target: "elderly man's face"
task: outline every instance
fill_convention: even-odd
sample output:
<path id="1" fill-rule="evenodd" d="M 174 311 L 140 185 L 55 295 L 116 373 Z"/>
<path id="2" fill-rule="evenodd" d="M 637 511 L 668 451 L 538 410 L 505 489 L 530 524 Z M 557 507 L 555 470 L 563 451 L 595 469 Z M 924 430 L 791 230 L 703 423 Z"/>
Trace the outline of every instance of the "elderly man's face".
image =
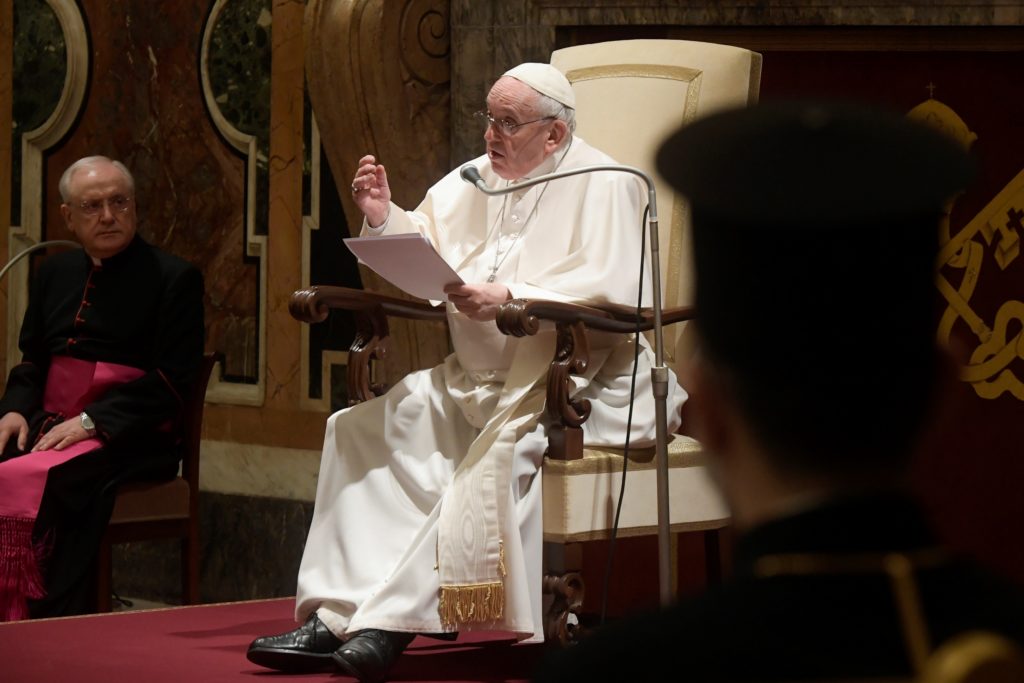
<path id="1" fill-rule="evenodd" d="M 128 180 L 122 172 L 108 162 L 97 163 L 77 170 L 70 180 L 69 201 L 61 205 L 61 211 L 67 225 L 89 255 L 99 259 L 111 257 L 126 248 L 136 234 L 136 216 L 134 200 Z"/>
<path id="2" fill-rule="evenodd" d="M 486 151 L 495 172 L 502 178 L 509 180 L 521 178 L 535 168 L 558 148 L 568 130 L 564 121 L 553 119 L 542 119 L 535 108 L 537 93 L 530 87 L 518 80 L 510 77 L 502 77 L 492 87 L 487 98 L 488 113 L 496 121 L 506 120 L 518 124 L 523 124 L 510 133 L 504 131 L 501 126 L 489 125 L 485 131 Z"/>

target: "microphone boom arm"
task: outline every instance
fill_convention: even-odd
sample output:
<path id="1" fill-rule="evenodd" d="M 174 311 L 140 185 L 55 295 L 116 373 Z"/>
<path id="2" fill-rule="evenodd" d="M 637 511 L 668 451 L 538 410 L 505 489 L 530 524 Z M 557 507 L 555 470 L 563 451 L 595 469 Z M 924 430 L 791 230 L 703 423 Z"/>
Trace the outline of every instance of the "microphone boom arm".
<path id="1" fill-rule="evenodd" d="M 659 572 L 659 591 L 662 606 L 670 604 L 675 596 L 671 586 L 670 527 L 667 441 L 667 417 L 668 371 L 664 364 L 664 343 L 663 339 L 660 258 L 656 193 L 654 182 L 648 174 L 639 168 L 616 164 L 590 165 L 547 174 L 515 183 L 503 188 L 491 188 L 486 185 L 475 166 L 468 164 L 461 167 L 460 176 L 488 196 L 499 196 L 545 182 L 579 174 L 605 171 L 630 173 L 639 177 L 645 182 L 648 190 L 648 222 L 651 257 L 655 363 L 651 370 L 652 387 L 655 400 L 656 436 L 656 479 L 658 522 Z"/>

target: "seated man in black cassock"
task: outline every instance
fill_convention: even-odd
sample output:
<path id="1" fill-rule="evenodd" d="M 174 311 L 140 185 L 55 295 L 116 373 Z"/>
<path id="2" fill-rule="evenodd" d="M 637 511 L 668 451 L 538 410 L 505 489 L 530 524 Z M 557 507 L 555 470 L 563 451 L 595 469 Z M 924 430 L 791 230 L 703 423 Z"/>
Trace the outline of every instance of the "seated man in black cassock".
<path id="1" fill-rule="evenodd" d="M 19 341 L 23 361 L 10 372 L 0 411 L 0 621 L 80 613 L 92 608 L 92 568 L 112 507 L 118 481 L 169 478 L 176 474 L 180 455 L 177 433 L 182 401 L 201 364 L 204 340 L 202 275 L 195 267 L 146 243 L 136 232 L 134 179 L 121 163 L 97 155 L 73 163 L 60 178 L 61 212 L 68 227 L 84 248 L 53 256 L 40 265 L 32 287 Z"/>
<path id="2" fill-rule="evenodd" d="M 935 342 L 937 295 L 934 284 L 939 220 L 946 201 L 965 185 L 970 174 L 966 154 L 946 137 L 893 113 L 831 103 L 779 103 L 713 115 L 678 131 L 659 150 L 658 169 L 692 202 L 698 353 L 683 382 L 691 396 L 695 433 L 708 451 L 709 467 L 729 504 L 738 536 L 731 577 L 700 595 L 686 597 L 673 607 L 599 629 L 570 651 L 554 655 L 538 672 L 536 681 L 763 681 L 904 679 L 922 674 L 952 650 L 1014 653 L 1024 641 L 1024 597 L 1020 589 L 944 549 L 906 485 L 909 466 L 945 382 L 954 381 L 953 364 Z M 986 631 L 965 648 L 965 631 Z"/>

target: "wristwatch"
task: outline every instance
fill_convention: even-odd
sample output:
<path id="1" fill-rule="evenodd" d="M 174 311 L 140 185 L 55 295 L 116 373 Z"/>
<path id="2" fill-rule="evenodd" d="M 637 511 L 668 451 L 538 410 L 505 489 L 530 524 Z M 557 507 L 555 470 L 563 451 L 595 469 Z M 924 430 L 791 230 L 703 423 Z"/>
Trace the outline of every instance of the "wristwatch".
<path id="1" fill-rule="evenodd" d="M 80 413 L 80 422 L 82 427 L 90 437 L 95 436 L 97 430 L 94 422 L 90 416 L 85 412 Z"/>

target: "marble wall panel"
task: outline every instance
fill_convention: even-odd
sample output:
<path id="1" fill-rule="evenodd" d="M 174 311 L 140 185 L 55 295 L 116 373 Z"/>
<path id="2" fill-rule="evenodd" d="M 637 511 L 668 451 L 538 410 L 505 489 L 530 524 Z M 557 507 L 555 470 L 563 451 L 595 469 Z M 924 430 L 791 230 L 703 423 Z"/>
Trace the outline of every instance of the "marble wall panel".
<path id="1" fill-rule="evenodd" d="M 271 68 L 272 88 L 270 106 L 270 133 L 268 166 L 269 210 L 269 248 L 265 256 L 267 272 L 266 307 L 267 349 L 265 407 L 272 409 L 292 407 L 300 399 L 299 381 L 301 361 L 295 344 L 301 336 L 301 324 L 288 313 L 288 301 L 293 292 L 301 287 L 302 242 L 303 126 L 305 94 L 303 51 L 303 3 L 292 0 L 273 0 L 271 9 L 274 26 Z"/>
<path id="2" fill-rule="evenodd" d="M 200 66 L 209 88 L 206 104 L 227 144 L 233 148 L 252 177 L 246 177 L 244 192 L 244 253 L 251 258 L 252 266 L 259 272 L 258 261 L 267 259 L 263 242 L 268 232 L 269 208 L 269 149 L 272 31 L 270 0 L 231 0 L 212 4 L 206 18 L 204 51 Z M 210 337 L 223 340 L 224 348 L 234 350 L 224 355 L 224 380 L 257 383 L 262 376 L 260 364 L 264 361 L 260 347 L 265 341 L 259 318 L 264 315 L 265 283 L 258 283 L 255 292 L 235 292 L 235 296 L 252 294 L 258 300 L 253 315 L 241 316 L 233 315 L 208 323 Z M 254 145 L 238 147 L 239 136 L 251 138 Z M 258 402 L 259 387 L 247 400 Z"/>
<path id="3" fill-rule="evenodd" d="M 206 492 L 270 498 L 289 499 L 310 502 L 314 500 L 321 456 L 321 450 L 284 448 L 253 444 L 243 444 L 226 441 L 203 440 L 202 445 L 202 456 L 200 468 L 201 490 L 205 496 Z M 279 467 L 280 462 L 288 462 L 287 468 Z"/>
<path id="4" fill-rule="evenodd" d="M 201 541 L 200 600 L 205 603 L 288 596 L 295 595 L 297 574 L 312 514 L 313 503 L 267 498 L 207 493 L 200 498 Z M 122 544 L 114 547 L 112 588 L 117 595 L 174 604 L 181 602 L 180 545 L 174 540 Z"/>
<path id="5" fill-rule="evenodd" d="M 494 16 L 495 8 L 492 2 L 483 2 L 461 3 L 456 2 L 451 4 L 451 22 L 453 26 L 490 26 L 494 24 Z"/>
<path id="6" fill-rule="evenodd" d="M 216 107 L 227 122 L 240 131 L 255 138 L 257 150 L 254 225 L 255 234 L 264 235 L 268 234 L 268 174 L 272 41 L 272 18 L 270 0 L 233 0 L 224 4 L 210 30 L 209 52 L 207 62 L 207 76 Z"/>

